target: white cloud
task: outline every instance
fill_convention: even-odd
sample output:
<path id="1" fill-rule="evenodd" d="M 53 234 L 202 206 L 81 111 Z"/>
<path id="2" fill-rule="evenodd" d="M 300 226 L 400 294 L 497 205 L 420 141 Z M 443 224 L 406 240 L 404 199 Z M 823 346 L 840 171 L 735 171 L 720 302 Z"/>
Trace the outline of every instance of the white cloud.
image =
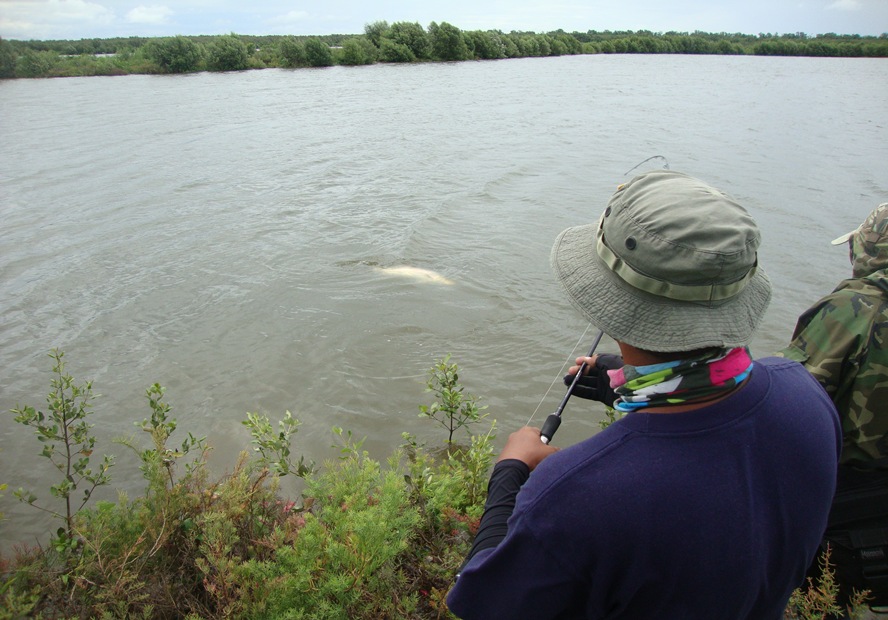
<path id="1" fill-rule="evenodd" d="M 365 24 L 375 21 L 416 21 L 425 26 L 432 21 L 446 21 L 464 30 L 487 29 L 546 31 L 560 27 L 568 31 L 593 29 L 670 31 L 783 32 L 880 34 L 888 23 L 888 0 L 722 0 L 678 0 L 665 6 L 661 0 L 552 0 L 547 4 L 529 0 L 409 0 L 328 0 L 314 8 L 289 0 L 101 0 L 0 0 L 0 37 L 15 39 L 67 39 L 237 32 L 248 34 L 303 34 L 362 33 Z"/>
<path id="2" fill-rule="evenodd" d="M 141 5 L 127 12 L 126 20 L 130 23 L 159 25 L 168 23 L 168 17 L 172 15 L 173 11 L 167 6 L 156 5 L 148 6 Z"/>
<path id="3" fill-rule="evenodd" d="M 116 19 L 114 12 L 99 4 L 83 0 L 14 0 L 1 2 L 3 15 L 0 25 L 0 35 L 12 38 L 18 37 L 45 39 L 60 37 L 62 33 L 70 29 L 85 28 L 97 26 L 109 26 L 115 23 Z"/>
<path id="4" fill-rule="evenodd" d="M 857 0 L 837 0 L 830 5 L 826 8 L 830 10 L 849 11 L 857 11 L 861 9 L 861 3 Z"/>

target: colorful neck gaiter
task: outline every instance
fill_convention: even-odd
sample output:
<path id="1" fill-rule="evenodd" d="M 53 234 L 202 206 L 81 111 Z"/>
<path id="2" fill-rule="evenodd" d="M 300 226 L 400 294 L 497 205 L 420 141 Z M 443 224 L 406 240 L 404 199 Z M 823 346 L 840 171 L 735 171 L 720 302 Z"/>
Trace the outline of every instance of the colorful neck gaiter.
<path id="1" fill-rule="evenodd" d="M 643 408 L 692 403 L 713 399 L 733 389 L 747 377 L 752 368 L 752 361 L 748 348 L 740 347 L 732 349 L 722 349 L 694 358 L 644 366 L 626 365 L 617 370 L 609 370 L 610 384 L 618 396 L 613 408 L 622 412 L 631 412 Z"/>

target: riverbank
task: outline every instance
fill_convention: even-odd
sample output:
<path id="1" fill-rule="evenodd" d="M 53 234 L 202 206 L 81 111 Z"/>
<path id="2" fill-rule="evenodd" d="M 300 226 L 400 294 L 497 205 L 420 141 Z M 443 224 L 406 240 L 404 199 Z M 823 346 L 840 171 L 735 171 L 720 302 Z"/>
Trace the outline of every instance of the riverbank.
<path id="1" fill-rule="evenodd" d="M 78 41 L 21 41 L 0 39 L 0 78 L 23 78 L 237 71 L 250 69 L 369 65 L 377 63 L 402 63 L 480 60 L 590 54 L 668 54 L 836 57 L 888 57 L 888 37 L 827 34 L 810 37 L 802 33 L 745 35 L 740 33 L 668 32 L 632 31 L 569 33 L 559 30 L 547 33 L 484 31 L 465 31 L 446 22 L 432 23 L 426 28 L 417 23 L 381 21 L 366 25 L 364 34 L 316 37 L 231 35 L 154 38 L 87 39 Z"/>
<path id="2" fill-rule="evenodd" d="M 14 494 L 37 510 L 53 512 L 61 526 L 37 547 L 19 547 L 14 557 L 1 560 L 0 619 L 25 617 L 196 618 L 414 619 L 453 618 L 444 601 L 455 573 L 469 549 L 483 511 L 488 473 L 493 459 L 494 422 L 487 422 L 474 396 L 463 392 L 456 366 L 444 358 L 428 372 L 428 389 L 435 397 L 431 405 L 420 406 L 421 414 L 449 431 L 448 442 L 430 447 L 405 433 L 402 446 L 383 463 L 373 458 L 348 431 L 333 429 L 340 457 L 319 467 L 291 456 L 299 423 L 287 412 L 275 427 L 265 415 L 249 414 L 244 422 L 253 437 L 251 452 L 244 451 L 230 474 L 212 480 L 206 466 L 207 442 L 188 433 L 179 447 L 172 447 L 182 436 L 159 384 L 145 391 L 151 415 L 137 425 L 152 438 L 146 448 L 133 440 L 121 441 L 140 461 L 146 487 L 143 495 L 132 499 L 122 493 L 116 502 L 88 502 L 93 490 L 111 482 L 108 473 L 115 459 L 105 456 L 100 465 L 89 421 L 92 384 L 78 382 L 66 371 L 62 352 L 53 352 L 53 379 L 45 413 L 28 406 L 15 409 L 16 421 L 35 430 L 45 456 L 62 475 L 59 483 L 48 488 L 55 501 L 19 488 Z M 828 570 L 818 590 L 793 594 L 785 618 L 811 620 L 822 617 L 836 595 Z M 278 494 L 279 478 L 288 475 L 300 476 L 306 484 L 300 499 L 285 499 Z M 469 436 L 464 445 L 450 442 L 456 430 L 483 427 Z M 854 617 L 865 618 L 863 608 Z"/>

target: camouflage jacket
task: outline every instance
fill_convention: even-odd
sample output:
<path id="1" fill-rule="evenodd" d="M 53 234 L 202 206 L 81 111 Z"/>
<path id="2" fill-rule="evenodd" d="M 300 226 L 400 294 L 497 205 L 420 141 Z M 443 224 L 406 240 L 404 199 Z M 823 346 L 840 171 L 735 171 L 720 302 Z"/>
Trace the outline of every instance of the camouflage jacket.
<path id="1" fill-rule="evenodd" d="M 844 441 L 841 464 L 888 469 L 888 267 L 859 278 L 859 271 L 855 269 L 856 278 L 843 281 L 832 293 L 822 299 L 799 318 L 791 344 L 779 354 L 803 363 L 825 389 L 834 402 L 842 420 Z"/>

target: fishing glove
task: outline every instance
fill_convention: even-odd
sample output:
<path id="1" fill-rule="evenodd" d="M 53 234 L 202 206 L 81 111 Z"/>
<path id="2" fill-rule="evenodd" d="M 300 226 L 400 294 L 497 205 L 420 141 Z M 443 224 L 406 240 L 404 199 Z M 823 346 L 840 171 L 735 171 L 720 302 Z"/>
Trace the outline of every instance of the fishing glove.
<path id="1" fill-rule="evenodd" d="M 604 354 L 599 354 L 594 365 L 586 369 L 588 373 L 581 376 L 573 390 L 573 395 L 583 398 L 601 402 L 611 408 L 617 396 L 610 384 L 610 379 L 606 371 L 618 369 L 624 365 L 623 359 L 620 355 Z M 569 387 L 573 381 L 574 375 L 564 375 L 564 384 Z"/>

